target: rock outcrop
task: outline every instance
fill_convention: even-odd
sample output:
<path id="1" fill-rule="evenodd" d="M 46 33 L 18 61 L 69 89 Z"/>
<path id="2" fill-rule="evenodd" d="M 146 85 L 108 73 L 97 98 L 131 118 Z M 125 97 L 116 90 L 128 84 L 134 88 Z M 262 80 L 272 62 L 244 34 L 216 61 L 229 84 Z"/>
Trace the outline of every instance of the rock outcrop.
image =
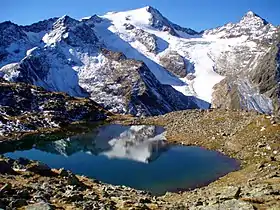
<path id="1" fill-rule="evenodd" d="M 194 71 L 194 66 L 191 62 L 180 55 L 176 52 L 172 51 L 167 51 L 169 52 L 164 52 L 164 53 L 160 58 L 160 64 L 164 67 L 170 72 L 178 77 L 183 78 L 187 76 L 187 74 L 195 72 Z"/>
<path id="2" fill-rule="evenodd" d="M 256 110 L 260 112 L 273 114 L 278 116 L 280 115 L 279 110 L 280 87 L 279 78 L 280 73 L 279 66 L 279 38 L 276 38 L 268 47 L 267 45 L 268 50 L 257 57 L 257 58 L 253 55 L 252 59 L 258 59 L 258 63 L 250 63 L 249 66 L 245 66 L 242 68 L 238 68 L 238 71 L 234 71 L 231 75 L 226 75 L 226 78 L 215 86 L 212 101 L 212 107 L 217 108 L 224 108 L 245 109 Z M 245 68 L 249 68 L 251 70 L 246 70 Z"/>
<path id="3" fill-rule="evenodd" d="M 20 133 L 31 133 L 43 129 L 59 128 L 76 121 L 86 120 L 89 121 L 96 121 L 105 120 L 109 113 L 103 109 L 100 105 L 89 99 L 76 98 L 68 96 L 64 93 L 47 92 L 41 88 L 23 83 L 14 83 L 6 81 L 0 78 L 0 139 Z"/>

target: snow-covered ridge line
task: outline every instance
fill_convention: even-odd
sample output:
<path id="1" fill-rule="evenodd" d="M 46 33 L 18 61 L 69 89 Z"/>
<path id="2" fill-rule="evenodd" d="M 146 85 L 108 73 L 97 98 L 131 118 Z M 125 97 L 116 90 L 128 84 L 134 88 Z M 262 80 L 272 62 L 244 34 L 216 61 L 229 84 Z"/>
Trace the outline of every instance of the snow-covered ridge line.
<path id="1" fill-rule="evenodd" d="M 0 36 L 6 42 L 0 43 L 0 68 L 4 78 L 11 81 L 23 81 L 38 85 L 50 90 L 67 92 L 71 95 L 80 96 L 89 96 L 106 107 L 114 111 L 123 113 L 132 112 L 138 115 L 148 111 L 149 101 L 143 102 L 143 98 L 135 104 L 127 105 L 129 96 L 136 93 L 137 97 L 145 93 L 144 89 L 159 101 L 164 101 L 164 112 L 175 110 L 186 106 L 178 103 L 186 103 L 193 108 L 208 108 L 212 101 L 213 87 L 229 75 L 253 72 L 257 62 L 266 53 L 278 31 L 277 28 L 252 12 L 248 12 L 238 23 L 230 23 L 218 28 L 197 32 L 191 29 L 182 27 L 170 21 L 154 8 L 148 7 L 122 12 L 111 12 L 101 16 L 95 15 L 77 20 L 67 16 L 60 17 L 38 22 L 29 26 L 18 26 L 10 22 L 0 23 Z M 132 60 L 143 61 L 146 66 L 139 67 L 138 63 Z M 109 49 L 109 58 L 101 49 Z M 167 93 L 177 95 L 171 99 L 167 97 Z M 157 111 L 153 110 L 152 113 L 163 113 L 163 110 Z M 139 69 L 146 69 L 144 73 L 139 73 Z M 164 94 L 159 93 L 158 90 L 163 90 Z M 262 107 L 271 107 L 269 104 Z M 256 104 L 261 109 L 262 105 Z M 257 91 L 256 87 L 254 90 L 247 92 Z M 263 101 L 269 101 L 266 97 Z M 12 63 L 19 63 L 7 66 Z M 182 94 L 186 97 L 184 100 Z"/>

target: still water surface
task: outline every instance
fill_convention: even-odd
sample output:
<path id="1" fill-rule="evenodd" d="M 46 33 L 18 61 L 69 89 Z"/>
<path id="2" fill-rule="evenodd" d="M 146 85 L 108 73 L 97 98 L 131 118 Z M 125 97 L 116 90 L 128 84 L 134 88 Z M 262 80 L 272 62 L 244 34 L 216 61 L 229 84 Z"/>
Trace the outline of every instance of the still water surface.
<path id="1" fill-rule="evenodd" d="M 137 189 L 149 191 L 155 195 L 161 195 L 168 191 L 176 191 L 189 189 L 205 185 L 230 172 L 239 169 L 239 163 L 235 160 L 215 151 L 211 151 L 198 147 L 170 145 L 165 142 L 164 131 L 163 127 L 142 125 L 138 126 L 106 125 L 95 129 L 90 133 L 54 141 L 35 141 L 33 145 L 27 145 L 23 144 L 3 149 L 0 148 L 0 153 L 5 153 L 5 156 L 13 158 L 23 157 L 40 161 L 54 168 L 64 168 L 70 170 L 75 173 L 88 176 L 109 184 L 130 186 Z"/>

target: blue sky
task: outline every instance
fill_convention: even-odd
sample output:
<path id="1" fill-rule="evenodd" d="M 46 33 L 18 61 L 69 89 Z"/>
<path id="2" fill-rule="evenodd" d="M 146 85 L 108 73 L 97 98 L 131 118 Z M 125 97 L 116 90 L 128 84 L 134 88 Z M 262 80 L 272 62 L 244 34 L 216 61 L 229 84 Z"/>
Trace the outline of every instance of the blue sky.
<path id="1" fill-rule="evenodd" d="M 74 18 L 79 18 L 96 14 L 103 14 L 109 11 L 120 11 L 143 7 L 149 5 L 158 9 L 161 13 L 172 21 L 183 26 L 192 28 L 196 30 L 200 30 L 219 26 L 229 22 L 236 22 L 249 10 L 253 11 L 270 22 L 276 25 L 280 25 L 280 0 L 43 0 L 1 0 L 0 15 L 0 22 L 8 20 L 23 25 L 30 24 L 34 22 L 52 17 L 58 17 L 66 14 Z"/>

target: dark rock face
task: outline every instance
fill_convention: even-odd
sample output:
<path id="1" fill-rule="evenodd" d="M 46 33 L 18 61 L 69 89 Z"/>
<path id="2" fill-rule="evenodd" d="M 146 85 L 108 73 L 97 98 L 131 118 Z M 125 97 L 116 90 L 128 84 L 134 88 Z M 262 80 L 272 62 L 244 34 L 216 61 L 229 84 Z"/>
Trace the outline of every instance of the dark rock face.
<path id="1" fill-rule="evenodd" d="M 72 96 L 76 96 L 85 97 L 89 95 L 82 89 L 78 83 L 78 76 L 76 72 L 72 69 L 72 66 L 75 61 L 69 61 L 61 51 L 60 47 L 57 47 L 55 52 L 53 52 L 53 49 L 47 50 L 48 49 L 36 48 L 32 49 L 32 54 L 26 57 L 18 63 L 10 65 L 4 66 L 1 70 L 5 79 L 9 79 L 9 81 L 16 82 L 22 82 L 35 85 L 42 87 L 47 90 L 52 91 L 57 91 L 66 92 Z M 68 81 L 63 78 L 63 76 L 71 75 L 67 77 L 72 81 Z M 57 66 L 55 59 L 56 59 L 63 63 Z M 54 75 L 52 69 L 55 69 L 58 73 L 58 75 Z M 18 72 L 17 74 L 13 74 L 14 72 Z M 63 71 L 63 73 L 59 73 L 59 72 Z"/>
<path id="2" fill-rule="evenodd" d="M 52 29 L 52 26 L 54 22 L 58 20 L 58 18 L 49 18 L 51 19 L 40 21 L 39 22 L 26 26 L 22 26 L 22 29 L 27 32 L 31 32 L 38 33 L 44 31 L 48 31 Z"/>
<path id="3" fill-rule="evenodd" d="M 136 39 L 144 45 L 145 45 L 149 52 L 157 53 L 158 46 L 157 45 L 157 37 L 153 34 L 148 33 L 141 29 L 134 29 L 133 31 L 135 34 Z"/>
<path id="4" fill-rule="evenodd" d="M 217 108 L 250 109 L 254 109 L 260 112 L 266 113 L 270 113 L 279 116 L 279 98 L 280 94 L 279 75 L 279 42 L 277 38 L 272 45 L 271 43 L 269 50 L 260 57 L 258 59 L 257 65 L 252 66 L 250 72 L 241 67 L 231 75 L 226 75 L 226 78 L 219 83 L 214 87 L 214 90 L 212 102 L 212 107 Z"/>
<path id="5" fill-rule="evenodd" d="M 196 99 L 193 97 L 188 97 L 178 92 L 169 85 L 162 85 L 155 77 L 146 65 L 142 62 L 130 59 L 119 59 L 119 53 L 105 53 L 107 59 L 104 61 L 105 65 L 101 66 L 97 71 L 99 75 L 99 81 L 95 81 L 96 74 L 93 78 L 88 77 L 81 81 L 81 85 L 89 93 L 91 98 L 104 106 L 105 108 L 114 112 L 121 113 L 132 114 L 137 116 L 144 115 L 154 115 L 163 114 L 172 111 L 192 108 L 196 108 L 198 107 Z M 118 56 L 118 60 L 114 58 Z M 89 87 L 88 84 L 92 84 Z"/>
<path id="6" fill-rule="evenodd" d="M 12 62 L 16 62 L 21 59 L 25 56 L 27 50 L 33 47 L 32 43 L 30 42 L 29 41 L 27 36 L 20 26 L 17 25 L 9 21 L 5 21 L 7 22 L 0 23 L 0 68 L 4 65 L 8 64 Z"/>
<path id="7" fill-rule="evenodd" d="M 101 18 L 96 15 L 94 15 L 89 18 L 82 19 L 82 22 L 86 23 L 89 27 L 94 27 L 96 23 L 100 23 L 102 22 L 102 18 Z"/>
<path id="8" fill-rule="evenodd" d="M 131 30 L 135 29 L 135 26 L 131 24 L 127 23 L 124 24 L 126 30 Z"/>
<path id="9" fill-rule="evenodd" d="M 126 56 L 121 52 L 116 52 L 108 50 L 104 48 L 101 51 L 104 56 L 109 59 L 111 59 L 115 61 L 120 61 L 126 59 Z"/>
<path id="10" fill-rule="evenodd" d="M 5 21 L 7 22 L 0 23 L 0 46 L 2 47 L 6 47 L 13 43 L 13 42 L 17 42 L 18 40 L 27 39 L 27 37 L 25 33 L 23 32 L 19 26 L 9 21 Z"/>
<path id="11" fill-rule="evenodd" d="M 184 32 L 190 35 L 197 35 L 201 34 L 189 28 L 185 28 L 181 27 L 178 25 L 171 22 L 161 14 L 158 10 L 154 8 L 149 6 L 148 8 L 147 6 L 147 11 L 151 13 L 152 14 L 151 25 L 154 27 L 163 31 L 168 31 L 171 35 L 180 37 L 176 31 L 176 30 L 179 31 Z"/>
<path id="12" fill-rule="evenodd" d="M 140 79 L 134 84 L 133 88 L 131 95 L 131 100 L 129 104 L 129 109 L 132 114 L 137 114 L 132 110 L 145 109 L 148 111 L 149 115 L 158 115 L 166 113 L 173 109 L 177 110 L 181 110 L 194 108 L 198 107 L 193 97 L 187 97 L 180 93 L 179 93 L 169 85 L 161 85 L 156 79 L 152 73 L 148 71 L 148 69 L 145 65 L 140 67 L 138 71 L 140 75 Z M 149 74 L 149 76 L 146 75 Z"/>
<path id="13" fill-rule="evenodd" d="M 84 44 L 90 44 L 90 45 L 94 44 L 98 41 L 96 35 L 95 37 L 94 33 L 90 27 L 85 24 L 81 24 L 83 25 L 78 25 L 72 30 L 68 31 L 69 34 L 67 38 L 65 39 L 66 43 L 72 46 L 80 46 L 79 42 L 78 44 L 77 41 L 77 40 L 81 40 Z"/>
<path id="14" fill-rule="evenodd" d="M 17 174 L 12 168 L 12 167 L 9 163 L 4 160 L 0 160 L 0 174 L 13 174 L 13 175 Z M 0 189 L 0 193 L 6 190 L 8 186 L 5 186 Z"/>
<path id="15" fill-rule="evenodd" d="M 75 47 L 79 46 L 80 48 L 84 45 L 94 45 L 96 44 L 98 40 L 90 26 L 83 22 L 78 21 L 68 16 L 64 16 L 60 18 L 55 22 L 54 23 L 52 27 L 52 32 L 51 30 L 48 37 L 53 38 L 57 36 L 57 34 L 60 34 L 59 39 L 64 41 L 69 45 Z"/>
<path id="16" fill-rule="evenodd" d="M 169 71 L 179 77 L 183 77 L 182 78 L 187 76 L 187 74 L 192 72 L 194 68 L 194 65 L 187 60 L 176 52 L 172 51 L 171 51 L 167 53 L 160 57 L 160 64 L 164 67 Z"/>
<path id="17" fill-rule="evenodd" d="M 81 99 L 70 97 L 63 93 L 47 92 L 40 88 L 22 83 L 11 83 L 0 79 L 0 108 L 1 118 L 0 128 L 2 136 L 8 135 L 14 132 L 31 132 L 41 128 L 56 128 L 70 123 L 75 121 L 84 120 L 97 121 L 106 119 L 108 113 L 102 109 L 98 104 L 88 99 Z"/>
<path id="18" fill-rule="evenodd" d="M 5 75 L 10 75 L 10 73 L 16 71 L 20 73 L 15 77 L 11 77 L 11 81 L 16 82 L 23 82 L 31 84 L 36 84 L 36 82 L 44 81 L 46 78 L 49 70 L 49 66 L 47 62 L 45 61 L 46 57 L 42 55 L 41 57 L 35 57 L 35 56 L 23 59 L 20 63 L 13 65 L 8 65 L 3 68 L 2 71 Z"/>
<path id="19" fill-rule="evenodd" d="M 26 170 L 42 176 L 52 176 L 54 174 L 48 166 L 42 163 L 38 162 L 34 163 L 33 163 L 27 166 Z"/>
<path id="20" fill-rule="evenodd" d="M 274 110 L 274 114 L 279 117 L 280 117 L 280 43 L 278 43 L 278 44 L 271 48 L 271 49 L 263 58 L 259 63 L 260 64 L 256 67 L 256 71 L 251 76 L 253 83 L 257 85 L 261 94 L 264 94 L 273 100 L 272 101 Z"/>

